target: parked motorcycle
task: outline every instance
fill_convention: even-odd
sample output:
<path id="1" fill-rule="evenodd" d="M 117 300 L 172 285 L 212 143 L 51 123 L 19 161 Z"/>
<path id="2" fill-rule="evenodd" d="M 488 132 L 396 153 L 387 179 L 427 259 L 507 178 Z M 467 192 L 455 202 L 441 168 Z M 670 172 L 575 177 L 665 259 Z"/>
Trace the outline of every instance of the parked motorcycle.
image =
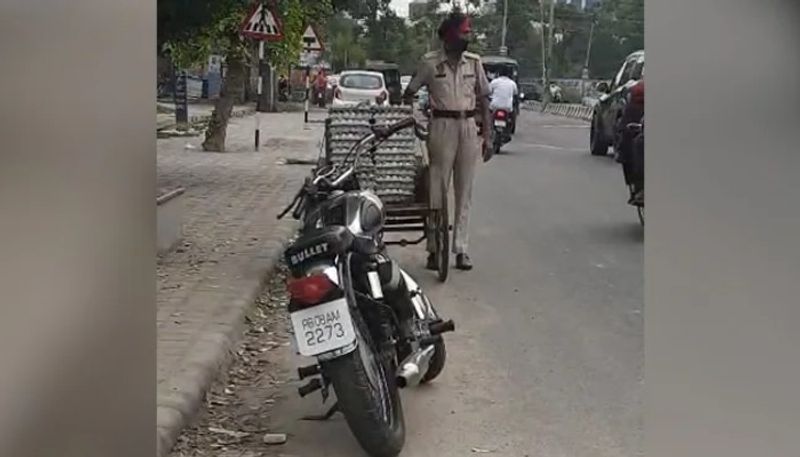
<path id="1" fill-rule="evenodd" d="M 511 141 L 514 121 L 513 113 L 502 109 L 496 109 L 492 114 L 492 119 L 493 126 L 492 133 L 492 141 L 494 154 L 500 154 L 502 146 Z"/>
<path id="2" fill-rule="evenodd" d="M 298 354 L 316 359 L 316 363 L 297 369 L 300 379 L 311 378 L 307 384 L 298 389 L 302 397 L 320 389 L 325 402 L 332 385 L 338 402 L 325 414 L 308 419 L 325 420 L 338 410 L 342 412 L 353 434 L 364 450 L 372 457 L 392 457 L 399 454 L 405 442 L 405 426 L 399 388 L 410 387 L 433 380 L 443 370 L 446 354 L 442 334 L 455 329 L 452 319 L 444 322 L 414 279 L 387 255 L 382 238 L 385 215 L 383 203 L 373 192 L 361 189 L 355 173 L 364 150 L 369 151 L 373 159 L 377 146 L 399 130 L 413 127 L 420 138 L 427 136 L 425 128 L 411 117 L 386 127 L 375 127 L 351 148 L 342 164 L 325 164 L 314 171 L 279 218 L 291 211 L 294 218 L 303 221 L 299 236 L 286 250 L 285 256 L 291 275 L 287 285 L 290 297 L 288 308 L 294 333 L 294 343 Z"/>
<path id="3" fill-rule="evenodd" d="M 631 152 L 630 157 L 630 170 L 631 176 L 629 184 L 630 197 L 628 203 L 636 207 L 641 224 L 644 226 L 644 125 L 642 121 L 638 123 L 630 123 L 626 125 L 627 133 L 632 136 Z"/>

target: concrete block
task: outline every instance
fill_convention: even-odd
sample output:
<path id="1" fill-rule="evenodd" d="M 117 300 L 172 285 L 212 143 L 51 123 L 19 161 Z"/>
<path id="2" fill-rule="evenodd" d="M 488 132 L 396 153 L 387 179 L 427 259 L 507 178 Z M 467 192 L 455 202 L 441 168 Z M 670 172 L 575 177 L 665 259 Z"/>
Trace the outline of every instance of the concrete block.
<path id="1" fill-rule="evenodd" d="M 184 196 L 185 189 L 181 188 L 164 191 L 156 200 L 157 212 L 157 251 L 160 256 L 172 250 L 182 238 L 183 232 Z"/>

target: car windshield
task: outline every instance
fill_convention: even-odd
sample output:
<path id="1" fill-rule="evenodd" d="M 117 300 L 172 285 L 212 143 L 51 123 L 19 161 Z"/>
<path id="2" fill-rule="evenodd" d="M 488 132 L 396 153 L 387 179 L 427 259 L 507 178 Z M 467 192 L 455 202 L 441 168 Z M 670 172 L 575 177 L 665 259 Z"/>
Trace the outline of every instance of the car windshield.
<path id="1" fill-rule="evenodd" d="M 361 89 L 379 89 L 383 86 L 381 78 L 377 75 L 363 74 L 352 74 L 343 76 L 339 82 L 339 85 L 346 88 Z"/>

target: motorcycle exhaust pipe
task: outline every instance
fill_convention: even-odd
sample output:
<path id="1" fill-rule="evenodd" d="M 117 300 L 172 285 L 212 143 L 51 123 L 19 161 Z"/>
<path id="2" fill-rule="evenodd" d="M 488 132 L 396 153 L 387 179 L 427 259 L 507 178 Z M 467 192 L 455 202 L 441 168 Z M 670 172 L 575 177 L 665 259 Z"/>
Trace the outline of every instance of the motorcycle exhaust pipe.
<path id="1" fill-rule="evenodd" d="M 428 370 L 430 361 L 433 355 L 435 350 L 434 346 L 428 346 L 413 353 L 409 356 L 400 364 L 397 375 L 397 383 L 400 388 L 413 387 L 419 385 L 423 377 Z"/>

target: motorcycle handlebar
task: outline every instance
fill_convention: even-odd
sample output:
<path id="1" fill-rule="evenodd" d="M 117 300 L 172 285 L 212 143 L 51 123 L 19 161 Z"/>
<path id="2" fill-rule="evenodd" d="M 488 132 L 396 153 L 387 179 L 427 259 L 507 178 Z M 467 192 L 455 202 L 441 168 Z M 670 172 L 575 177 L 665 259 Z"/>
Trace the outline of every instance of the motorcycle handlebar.
<path id="1" fill-rule="evenodd" d="M 366 144 L 375 139 L 382 141 L 393 135 L 399 131 L 410 127 L 414 127 L 416 136 L 423 140 L 427 138 L 428 132 L 426 128 L 419 124 L 412 115 L 393 124 L 383 127 L 372 127 L 372 134 L 362 138 L 351 150 L 351 154 L 355 149 L 356 153 L 356 163 L 360 154 L 360 149 Z M 355 168 L 355 162 L 331 183 L 328 174 L 316 175 L 312 184 L 308 180 L 296 195 L 292 201 L 277 217 L 277 219 L 283 218 L 287 213 L 293 209 L 292 215 L 296 220 L 301 217 L 304 207 L 304 201 L 307 195 L 306 187 L 310 184 L 316 185 L 321 182 L 327 185 L 325 187 L 334 188 L 341 184 L 344 180 L 352 174 Z M 329 170 L 332 174 L 335 170 Z"/>
<path id="2" fill-rule="evenodd" d="M 416 121 L 412 115 L 393 124 L 383 127 L 374 127 L 372 130 L 379 139 L 385 139 L 393 135 L 399 131 L 416 125 Z"/>

